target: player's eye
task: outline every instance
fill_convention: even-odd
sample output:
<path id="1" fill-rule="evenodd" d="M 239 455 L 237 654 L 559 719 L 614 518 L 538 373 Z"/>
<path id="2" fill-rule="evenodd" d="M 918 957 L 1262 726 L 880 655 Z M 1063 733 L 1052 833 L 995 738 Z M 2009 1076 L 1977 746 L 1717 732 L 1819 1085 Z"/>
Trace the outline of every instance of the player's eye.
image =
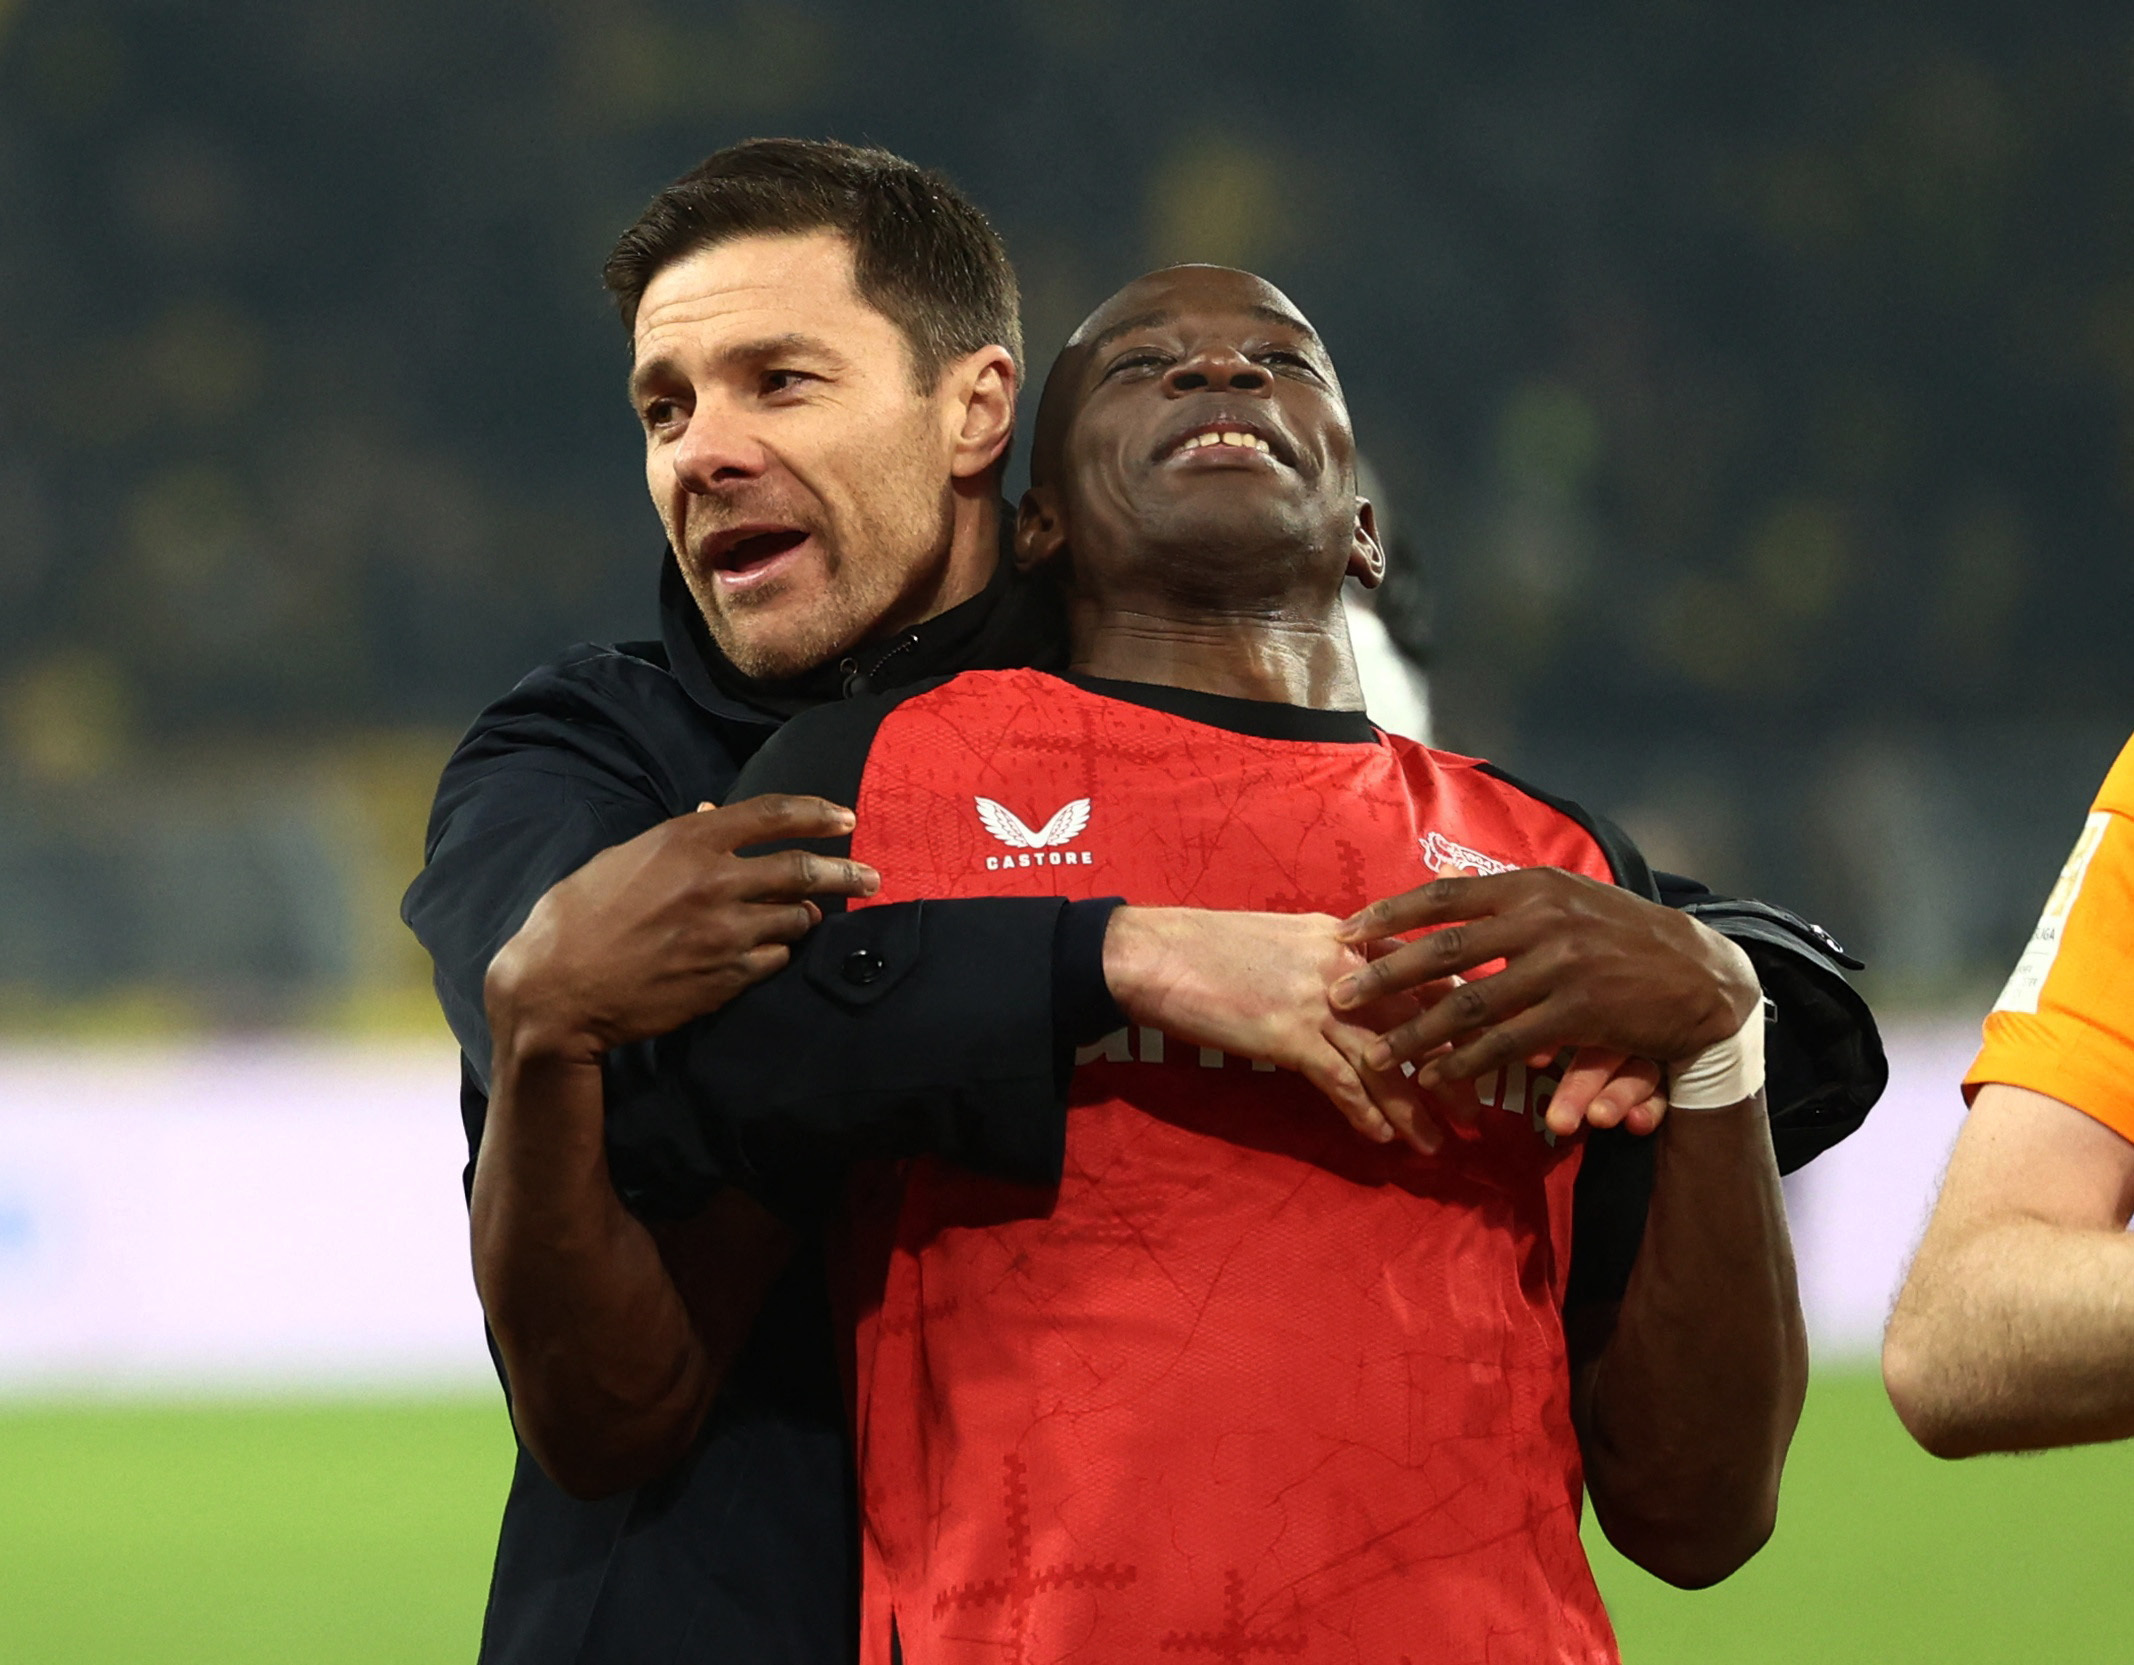
<path id="1" fill-rule="evenodd" d="M 764 371 L 761 382 L 761 391 L 766 397 L 792 392 L 806 383 L 818 379 L 806 372 L 785 368 L 779 368 Z"/>
<path id="2" fill-rule="evenodd" d="M 1256 362 L 1285 369 L 1297 370 L 1316 377 L 1318 373 L 1315 365 L 1303 354 L 1287 349 L 1271 349 L 1254 355 Z"/>
<path id="3" fill-rule="evenodd" d="M 679 418 L 681 411 L 679 402 L 669 398 L 657 398 L 646 401 L 640 410 L 641 421 L 648 432 L 657 433 L 673 425 Z"/>
<path id="4" fill-rule="evenodd" d="M 1169 361 L 1167 356 L 1152 349 L 1136 349 L 1123 354 L 1108 366 L 1105 373 L 1106 379 L 1123 374 L 1162 369 Z"/>

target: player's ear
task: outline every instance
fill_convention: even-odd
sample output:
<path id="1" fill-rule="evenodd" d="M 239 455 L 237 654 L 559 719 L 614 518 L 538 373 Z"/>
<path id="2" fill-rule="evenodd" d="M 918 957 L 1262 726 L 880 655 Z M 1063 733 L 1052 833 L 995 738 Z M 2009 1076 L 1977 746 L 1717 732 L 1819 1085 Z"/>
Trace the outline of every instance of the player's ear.
<path id="1" fill-rule="evenodd" d="M 1368 500 L 1358 496 L 1356 503 L 1356 517 L 1346 575 L 1355 578 L 1366 588 L 1375 588 L 1382 582 L 1386 571 L 1386 556 L 1377 531 L 1374 508 Z"/>
<path id="2" fill-rule="evenodd" d="M 1019 571 L 1028 572 L 1060 560 L 1066 545 L 1065 525 L 1060 514 L 1056 489 L 1049 485 L 1033 485 L 1024 494 L 1019 505 L 1015 538 L 1015 559 Z"/>

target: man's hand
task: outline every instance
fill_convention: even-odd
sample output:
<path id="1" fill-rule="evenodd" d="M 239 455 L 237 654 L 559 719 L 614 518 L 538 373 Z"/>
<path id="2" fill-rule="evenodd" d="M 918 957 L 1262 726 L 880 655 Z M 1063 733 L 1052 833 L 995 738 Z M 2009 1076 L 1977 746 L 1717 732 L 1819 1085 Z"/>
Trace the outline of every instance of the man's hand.
<path id="1" fill-rule="evenodd" d="M 792 1244 L 786 1229 L 739 1191 L 722 1191 L 698 1218 L 653 1233 L 621 1207 L 606 1166 L 600 1056 L 614 1045 L 675 1030 L 788 963 L 791 944 L 820 919 L 810 896 L 871 894 L 879 877 L 863 864 L 796 851 L 742 858 L 735 850 L 774 839 L 834 837 L 852 830 L 851 812 L 816 798 L 767 796 L 672 819 L 598 855 L 547 891 L 489 966 L 485 987 L 493 1050 L 490 1109 L 473 1180 L 471 1220 L 476 1283 L 513 1392 L 513 1415 L 522 1439 L 552 1477 L 576 1496 L 600 1496 L 649 1479 L 688 1449 Z"/>
<path id="2" fill-rule="evenodd" d="M 1381 1071 L 1415 1061 L 1419 1085 L 1468 1079 L 1516 1061 L 1552 1057 L 1568 1046 L 1583 1049 L 1558 1096 L 1563 1120 L 1587 1113 L 1578 1096 L 1629 1060 L 1677 1063 L 1734 1034 L 1756 1008 L 1761 995 L 1753 968 L 1738 947 L 1684 914 L 1563 870 L 1541 868 L 1485 877 L 1447 878 L 1369 906 L 1341 925 L 1340 939 L 1355 946 L 1423 928 L 1429 934 L 1394 948 L 1377 948 L 1369 964 L 1338 979 L 1329 995 L 1336 1011 L 1359 1014 L 1391 996 L 1504 961 L 1501 971 L 1463 981 L 1421 1013 L 1385 1033 L 1364 1055 L 1365 1066 Z M 1650 1094 L 1623 1114 L 1635 1131 L 1658 1118 Z M 1628 1084 L 1607 1094 L 1610 1110 L 1631 1093 Z"/>
<path id="3" fill-rule="evenodd" d="M 821 918 L 812 896 L 866 896 L 879 888 L 879 875 L 861 863 L 799 851 L 743 858 L 735 850 L 768 841 L 841 836 L 854 827 L 852 812 L 816 797 L 765 796 L 672 819 L 600 854 L 548 891 L 490 965 L 486 989 L 493 1031 L 511 1030 L 534 1051 L 590 1060 L 616 1045 L 668 1032 L 717 1008 L 789 962 L 791 946 Z"/>
<path id="4" fill-rule="evenodd" d="M 1104 961 L 1107 984 L 1129 1019 L 1186 1041 L 1299 1071 L 1325 1094 L 1363 1135 L 1381 1143 L 1400 1135 L 1426 1154 L 1441 1147 L 1444 1134 L 1425 1106 L 1423 1095 L 1394 1063 L 1378 1070 L 1363 1059 L 1383 1027 L 1399 1023 L 1417 1009 L 1405 991 L 1378 998 L 1338 1015 L 1327 1004 L 1328 983 L 1366 965 L 1364 950 L 1341 942 L 1332 916 L 1128 907 L 1116 910 L 1105 937 Z"/>
<path id="5" fill-rule="evenodd" d="M 1662 1066 L 1647 1058 L 1628 1058 L 1619 1053 L 1591 1047 L 1578 1049 L 1563 1069 L 1558 1086 L 1544 1112 L 1546 1125 L 1559 1137 L 1567 1137 L 1586 1125 L 1602 1129 L 1620 1126 L 1640 1137 L 1655 1132 L 1669 1110 Z"/>

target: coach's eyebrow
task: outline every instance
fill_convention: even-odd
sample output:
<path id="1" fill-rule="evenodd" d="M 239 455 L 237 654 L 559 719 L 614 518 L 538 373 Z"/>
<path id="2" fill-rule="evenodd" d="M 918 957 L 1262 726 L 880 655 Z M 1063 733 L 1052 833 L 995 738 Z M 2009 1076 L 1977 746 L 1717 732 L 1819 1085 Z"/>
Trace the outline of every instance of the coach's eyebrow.
<path id="1" fill-rule="evenodd" d="M 798 332 L 787 332 L 733 343 L 720 348 L 714 356 L 714 362 L 722 366 L 751 363 L 788 355 L 805 355 L 839 368 L 846 366 L 846 359 L 821 338 Z"/>
<path id="2" fill-rule="evenodd" d="M 627 378 L 626 397 L 633 408 L 640 404 L 644 396 L 654 385 L 676 379 L 680 373 L 672 357 L 661 356 L 634 365 Z"/>
<path id="3" fill-rule="evenodd" d="M 833 369 L 845 369 L 849 361 L 821 338 L 798 332 L 787 332 L 728 344 L 712 355 L 712 362 L 719 367 L 760 362 L 789 354 L 804 355 Z M 628 379 L 628 397 L 634 408 L 655 385 L 688 379 L 673 355 L 663 354 L 634 367 Z"/>

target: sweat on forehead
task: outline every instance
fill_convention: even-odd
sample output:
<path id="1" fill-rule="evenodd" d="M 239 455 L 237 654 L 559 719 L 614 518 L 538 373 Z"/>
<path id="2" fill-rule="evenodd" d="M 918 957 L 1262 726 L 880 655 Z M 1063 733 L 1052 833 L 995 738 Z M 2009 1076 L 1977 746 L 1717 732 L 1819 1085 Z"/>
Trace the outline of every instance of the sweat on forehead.
<path id="1" fill-rule="evenodd" d="M 1310 323 L 1279 289 L 1254 273 L 1218 265 L 1184 264 L 1161 268 L 1134 279 L 1101 303 L 1073 332 L 1052 365 L 1041 394 L 1032 443 L 1032 482 L 1045 483 L 1055 475 L 1060 445 L 1080 399 L 1082 373 L 1090 359 L 1123 334 L 1168 323 L 1180 312 L 1197 307 L 1234 307 L 1245 314 L 1288 327 L 1317 343 L 1318 337 Z"/>

